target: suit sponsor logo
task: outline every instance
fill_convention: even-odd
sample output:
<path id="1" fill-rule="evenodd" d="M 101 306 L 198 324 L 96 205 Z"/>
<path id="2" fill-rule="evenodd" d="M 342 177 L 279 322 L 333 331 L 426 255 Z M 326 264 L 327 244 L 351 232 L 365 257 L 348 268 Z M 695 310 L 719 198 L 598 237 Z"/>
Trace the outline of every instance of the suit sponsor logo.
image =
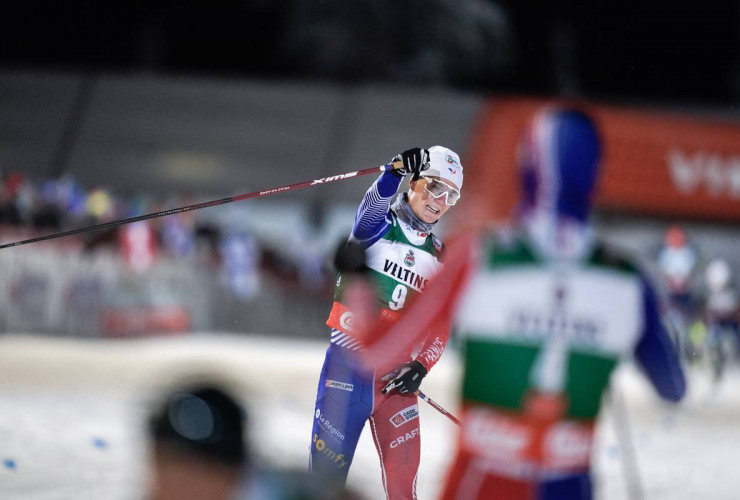
<path id="1" fill-rule="evenodd" d="M 325 386 L 329 388 L 334 388 L 350 392 L 352 392 L 354 388 L 354 384 L 346 383 L 339 381 L 331 380 L 327 379 L 325 382 Z"/>
<path id="2" fill-rule="evenodd" d="M 328 459 L 334 463 L 339 469 L 343 468 L 348 465 L 348 462 L 343 454 L 337 454 L 336 452 L 326 445 L 325 441 L 319 438 L 317 434 L 314 434 L 313 439 L 314 446 L 315 450 L 323 455 Z"/>
<path id="3" fill-rule="evenodd" d="M 426 287 L 429 280 L 423 276 L 413 272 L 409 269 L 405 268 L 386 258 L 383 268 L 383 272 L 405 283 L 416 290 L 423 291 Z M 411 266 L 415 260 L 412 255 L 413 260 Z M 408 260 L 409 255 L 405 256 Z"/>
<path id="4" fill-rule="evenodd" d="M 536 339 L 545 338 L 562 338 L 574 340 L 580 343 L 596 345 L 603 333 L 603 325 L 598 319 L 591 316 L 576 314 L 568 308 L 568 293 L 565 285 L 559 284 L 553 290 L 552 299 L 553 297 L 552 307 L 547 310 L 538 310 L 526 307 L 517 308 L 511 312 L 508 319 L 508 331 L 515 332 L 517 336 Z"/>
<path id="5" fill-rule="evenodd" d="M 404 264 L 409 267 L 413 267 L 415 263 L 415 259 L 413 250 L 409 250 L 407 254 L 404 259 Z"/>
<path id="6" fill-rule="evenodd" d="M 398 437 L 391 441 L 390 446 L 391 448 L 395 448 L 406 443 L 411 440 L 419 436 L 419 428 L 417 427 L 410 431 L 405 433 L 405 434 Z"/>
<path id="7" fill-rule="evenodd" d="M 432 241 L 435 249 L 439 254 L 442 250 L 442 246 L 443 247 L 441 240 L 435 236 L 432 236 Z M 441 255 L 440 258 L 441 260 Z"/>
<path id="8" fill-rule="evenodd" d="M 353 332 L 353 315 L 351 311 L 346 311 L 342 313 L 339 319 L 339 323 L 342 329 L 349 332 Z"/>
<path id="9" fill-rule="evenodd" d="M 321 414 L 320 409 L 316 409 L 315 417 L 330 435 L 342 442 L 345 438 L 345 435 L 337 428 L 326 418 Z"/>
<path id="10" fill-rule="evenodd" d="M 390 420 L 391 422 L 396 428 L 406 422 L 406 421 L 402 415 L 398 414 L 395 414 Z"/>
<path id="11" fill-rule="evenodd" d="M 547 338 L 563 338 L 575 340 L 582 343 L 594 345 L 598 344 L 603 328 L 594 318 L 574 316 L 560 312 L 534 311 L 522 308 L 514 311 L 510 314 L 508 324 L 508 331 L 513 332 L 519 337 L 536 339 Z"/>
<path id="12" fill-rule="evenodd" d="M 414 419 L 418 418 L 419 414 L 418 409 L 418 405 L 413 405 L 401 410 L 392 416 L 389 420 L 394 426 L 396 428 Z"/>
<path id="13" fill-rule="evenodd" d="M 590 428 L 586 426 L 570 422 L 561 422 L 549 429 L 545 437 L 544 444 L 546 454 L 551 461 L 560 464 L 567 464 L 576 465 L 587 464 L 590 458 L 592 439 L 592 432 Z"/>
<path id="14" fill-rule="evenodd" d="M 528 426 L 508 417 L 486 410 L 474 410 L 469 413 L 467 425 L 463 427 L 463 438 L 465 446 L 486 456 L 520 456 L 530 444 L 532 440 L 531 430 Z"/>

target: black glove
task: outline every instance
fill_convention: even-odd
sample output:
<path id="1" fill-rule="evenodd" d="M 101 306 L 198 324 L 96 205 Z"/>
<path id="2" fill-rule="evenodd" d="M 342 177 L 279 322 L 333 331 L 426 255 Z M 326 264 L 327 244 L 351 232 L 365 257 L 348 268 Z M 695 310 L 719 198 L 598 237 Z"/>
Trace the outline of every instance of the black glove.
<path id="1" fill-rule="evenodd" d="M 402 394 L 414 393 L 418 390 L 422 380 L 427 375 L 427 371 L 421 362 L 415 360 L 411 362 L 403 364 L 403 365 L 382 377 L 381 380 L 390 380 L 382 389 L 383 394 L 395 389 Z"/>
<path id="2" fill-rule="evenodd" d="M 358 242 L 351 240 L 340 244 L 335 253 L 334 260 L 335 267 L 339 272 L 356 273 L 362 273 L 367 270 L 366 265 L 365 248 Z"/>
<path id="3" fill-rule="evenodd" d="M 402 167 L 394 170 L 396 172 L 404 176 L 408 174 L 412 174 L 416 177 L 423 171 L 429 168 L 429 153 L 426 149 L 418 148 L 412 148 L 397 155 L 392 159 L 392 163 L 396 162 L 400 162 L 404 165 Z"/>

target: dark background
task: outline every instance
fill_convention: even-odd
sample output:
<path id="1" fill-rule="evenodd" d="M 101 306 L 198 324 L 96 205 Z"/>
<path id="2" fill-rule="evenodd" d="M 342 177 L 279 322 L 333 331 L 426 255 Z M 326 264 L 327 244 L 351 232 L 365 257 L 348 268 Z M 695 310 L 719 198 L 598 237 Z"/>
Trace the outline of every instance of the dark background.
<path id="1" fill-rule="evenodd" d="M 251 0 L 214 2 L 178 1 L 143 2 L 111 1 L 50 2 L 29 0 L 3 3 L 0 7 L 0 66 L 14 68 L 36 68 L 106 72 L 177 74 L 243 78 L 316 80 L 350 83 L 374 81 L 417 86 L 438 86 L 478 92 L 576 96 L 621 101 L 734 105 L 740 98 L 740 62 L 738 57 L 740 10 L 737 2 L 690 3 L 672 2 L 661 8 L 626 2 L 556 2 L 464 0 L 363 0 Z"/>

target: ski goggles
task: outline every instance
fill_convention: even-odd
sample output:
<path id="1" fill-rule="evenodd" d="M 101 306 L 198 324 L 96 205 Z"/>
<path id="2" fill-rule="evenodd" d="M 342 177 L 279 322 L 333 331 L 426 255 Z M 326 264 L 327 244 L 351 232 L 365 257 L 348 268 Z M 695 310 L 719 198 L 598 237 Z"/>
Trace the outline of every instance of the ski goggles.
<path id="1" fill-rule="evenodd" d="M 422 176 L 422 177 L 426 182 L 425 189 L 430 195 L 436 199 L 438 199 L 443 196 L 445 197 L 445 205 L 454 206 L 460 198 L 460 191 L 438 179 L 430 177 Z"/>

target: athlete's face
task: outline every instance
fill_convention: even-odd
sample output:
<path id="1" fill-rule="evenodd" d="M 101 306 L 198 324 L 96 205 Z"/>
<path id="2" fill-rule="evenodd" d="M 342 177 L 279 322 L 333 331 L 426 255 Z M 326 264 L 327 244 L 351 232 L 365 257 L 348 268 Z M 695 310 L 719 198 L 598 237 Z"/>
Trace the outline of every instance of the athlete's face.
<path id="1" fill-rule="evenodd" d="M 416 181 L 410 181 L 410 188 L 408 193 L 409 203 L 412 209 L 418 218 L 424 222 L 431 223 L 438 221 L 451 207 L 445 203 L 446 196 L 434 197 L 425 188 L 428 182 L 426 178 L 421 177 Z M 456 185 L 449 180 L 444 182 L 457 189 Z"/>

